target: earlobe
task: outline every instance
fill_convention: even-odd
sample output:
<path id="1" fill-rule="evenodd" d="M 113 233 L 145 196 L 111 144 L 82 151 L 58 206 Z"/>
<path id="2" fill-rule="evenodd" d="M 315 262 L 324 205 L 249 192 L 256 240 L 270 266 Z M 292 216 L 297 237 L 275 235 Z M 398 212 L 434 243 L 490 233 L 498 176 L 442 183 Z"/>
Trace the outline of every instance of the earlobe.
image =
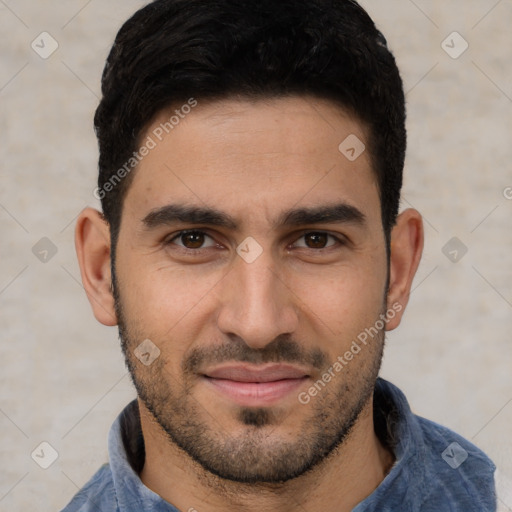
<path id="1" fill-rule="evenodd" d="M 387 322 L 386 330 L 393 330 L 400 324 L 401 318 L 408 302 L 413 280 L 419 265 L 423 249 L 424 239 L 423 222 L 420 213 L 413 209 L 407 209 L 399 215 L 391 234 L 390 279 L 387 300 L 387 307 L 399 312 Z"/>
<path id="2" fill-rule="evenodd" d="M 114 304 L 114 300 L 111 288 L 110 245 L 110 231 L 109 226 L 100 212 L 92 208 L 86 208 L 81 213 L 77 221 L 75 232 L 75 245 L 80 267 L 82 282 L 96 318 L 100 323 L 109 326 L 117 325 Z"/>

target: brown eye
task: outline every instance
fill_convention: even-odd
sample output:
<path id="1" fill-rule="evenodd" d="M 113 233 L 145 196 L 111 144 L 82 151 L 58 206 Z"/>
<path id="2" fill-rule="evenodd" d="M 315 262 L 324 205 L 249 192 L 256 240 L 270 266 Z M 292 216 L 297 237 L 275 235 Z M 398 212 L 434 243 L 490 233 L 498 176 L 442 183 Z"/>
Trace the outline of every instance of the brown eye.
<path id="1" fill-rule="evenodd" d="M 328 240 L 328 235 L 324 233 L 310 233 L 305 235 L 305 240 L 308 247 L 317 249 L 326 247 Z"/>
<path id="2" fill-rule="evenodd" d="M 313 249 L 322 249 L 330 247 L 337 244 L 335 242 L 341 243 L 339 239 L 328 233 L 322 232 L 309 232 L 301 236 L 298 241 L 293 244 L 295 247 Z"/>
<path id="3" fill-rule="evenodd" d="M 215 246 L 215 243 L 213 239 L 205 233 L 200 231 L 184 231 L 175 236 L 169 243 L 177 245 L 186 249 L 194 250 L 206 248 Z"/>
<path id="4" fill-rule="evenodd" d="M 198 249 L 204 244 L 205 236 L 203 233 L 195 232 L 190 233 L 186 233 L 181 235 L 181 240 L 183 244 L 186 248 L 193 249 Z"/>

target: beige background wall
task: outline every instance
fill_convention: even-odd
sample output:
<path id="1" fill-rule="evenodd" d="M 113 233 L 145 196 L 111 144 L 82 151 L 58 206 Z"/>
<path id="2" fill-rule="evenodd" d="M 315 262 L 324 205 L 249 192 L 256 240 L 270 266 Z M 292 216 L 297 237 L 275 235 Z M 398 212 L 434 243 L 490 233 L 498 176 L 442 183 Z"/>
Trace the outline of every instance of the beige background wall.
<path id="1" fill-rule="evenodd" d="M 81 285 L 73 244 L 74 219 L 85 205 L 98 205 L 92 194 L 96 178 L 97 150 L 91 119 L 98 101 L 100 76 L 106 54 L 122 21 L 144 3 L 136 0 L 1 0 L 0 5 L 0 326 L 0 511 L 53 511 L 61 509 L 106 459 L 106 437 L 112 421 L 134 394 L 122 360 L 115 328 L 105 328 L 95 321 Z M 402 206 L 414 206 L 425 216 L 426 248 L 404 324 L 389 336 L 382 375 L 402 387 L 416 412 L 451 427 L 490 453 L 506 478 L 512 481 L 512 337 L 512 30 L 512 0 L 364 0 L 364 4 L 383 31 L 395 53 L 405 81 L 408 104 L 409 149 Z M 44 440 L 58 451 L 58 459 L 45 471 L 32 460 L 31 453 Z M 440 45 L 451 32 L 458 31 L 470 46 L 459 58 L 452 58 Z M 38 35 L 45 30 L 58 42 L 58 50 L 45 60 L 30 47 L 35 38 L 40 53 L 51 49 L 51 40 Z M 468 248 L 463 258 L 460 248 L 449 245 L 446 254 L 459 250 L 455 264 L 443 252 L 443 247 L 455 236 Z M 451 36 L 447 41 L 452 56 L 463 48 L 463 42 Z M 32 248 L 44 237 L 49 238 L 35 252 L 49 261 L 39 261 Z"/>

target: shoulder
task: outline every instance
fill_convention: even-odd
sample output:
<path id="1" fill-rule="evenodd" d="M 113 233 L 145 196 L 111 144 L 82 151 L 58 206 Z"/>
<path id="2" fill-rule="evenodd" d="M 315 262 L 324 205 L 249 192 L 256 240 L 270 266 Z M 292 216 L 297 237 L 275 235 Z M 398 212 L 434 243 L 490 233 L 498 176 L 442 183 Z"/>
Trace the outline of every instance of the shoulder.
<path id="1" fill-rule="evenodd" d="M 112 475 L 108 462 L 101 467 L 85 485 L 73 498 L 72 501 L 60 512 L 116 512 L 118 509 L 116 501 L 115 493 Z"/>
<path id="2" fill-rule="evenodd" d="M 424 507 L 425 512 L 434 511 L 434 508 L 429 508 L 429 504 L 449 503 L 453 507 L 448 510 L 471 512 L 495 511 L 496 503 L 496 495 L 494 479 L 495 465 L 485 453 L 465 438 L 445 427 L 422 417 L 415 416 L 423 433 L 424 443 L 422 448 L 426 462 L 427 477 Z"/>

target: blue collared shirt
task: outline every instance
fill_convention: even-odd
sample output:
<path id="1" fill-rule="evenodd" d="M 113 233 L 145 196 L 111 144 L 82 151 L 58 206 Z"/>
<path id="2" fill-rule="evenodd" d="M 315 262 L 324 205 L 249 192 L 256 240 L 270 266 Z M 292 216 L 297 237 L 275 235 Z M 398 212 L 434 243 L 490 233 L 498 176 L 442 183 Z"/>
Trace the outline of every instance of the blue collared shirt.
<path id="1" fill-rule="evenodd" d="M 391 383 L 379 378 L 376 384 L 374 398 L 375 429 L 381 440 L 394 452 L 396 460 L 390 471 L 374 492 L 354 508 L 354 512 L 496 512 L 496 494 L 494 480 L 495 465 L 481 450 L 457 434 L 442 426 L 413 414 L 403 393 Z M 121 413 L 113 424 L 108 437 L 109 463 L 102 466 L 86 485 L 79 491 L 63 512 L 180 512 L 144 485 L 138 475 L 144 464 L 144 446 L 137 401 L 133 400 Z"/>

